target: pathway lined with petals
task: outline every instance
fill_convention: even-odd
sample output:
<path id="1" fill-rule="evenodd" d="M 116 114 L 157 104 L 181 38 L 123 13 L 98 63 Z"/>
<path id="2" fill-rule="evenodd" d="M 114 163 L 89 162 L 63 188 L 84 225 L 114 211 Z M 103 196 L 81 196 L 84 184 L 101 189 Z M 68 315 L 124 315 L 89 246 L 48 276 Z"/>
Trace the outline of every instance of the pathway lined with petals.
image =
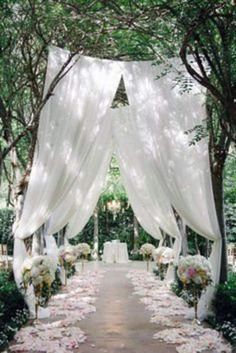
<path id="1" fill-rule="evenodd" d="M 95 305 L 96 297 L 98 293 L 98 287 L 102 274 L 96 270 L 90 271 L 85 271 L 82 273 L 78 273 L 69 280 L 67 286 L 61 291 L 50 299 L 48 307 L 51 313 L 50 319 L 43 319 L 35 321 L 32 325 L 28 325 L 24 327 L 16 334 L 14 342 L 10 347 L 9 352 L 39 353 L 60 353 L 77 352 L 79 347 L 86 339 L 86 334 L 80 329 L 80 320 L 84 319 L 87 315 L 96 311 Z"/>
<path id="2" fill-rule="evenodd" d="M 184 317 L 191 317 L 192 308 L 189 308 L 183 300 L 172 293 L 167 285 L 157 279 L 152 275 L 144 271 L 134 270 L 128 273 L 127 277 L 131 279 L 134 287 L 134 295 L 138 295 L 141 296 L 141 302 L 145 305 L 147 310 L 151 312 L 151 322 L 157 324 L 158 331 L 152 337 L 158 341 L 157 346 L 159 345 L 159 342 L 166 342 L 171 348 L 175 344 L 176 352 L 181 353 L 198 353 L 202 352 L 223 353 L 230 353 L 232 350 L 231 346 L 225 342 L 220 333 L 213 329 L 205 327 L 201 325 L 194 324 L 193 320 L 188 320 Z"/>
<path id="3" fill-rule="evenodd" d="M 175 296 L 163 282 L 157 280 L 152 274 L 140 269 L 145 267 L 144 263 L 132 262 L 126 265 L 117 264 L 101 265 L 102 271 L 92 270 L 77 275 L 72 278 L 65 289 L 50 300 L 51 318 L 46 320 L 41 320 L 33 326 L 27 326 L 19 331 L 16 337 L 15 343 L 11 345 L 10 352 L 41 353 L 41 352 L 54 353 L 78 352 L 83 353 L 177 353 L 231 353 L 231 347 L 225 342 L 217 331 L 199 326 L 194 326 L 190 320 L 184 319 L 184 315 L 190 310 L 183 301 Z M 94 267 L 94 263 L 88 263 L 86 267 Z"/>
<path id="4" fill-rule="evenodd" d="M 146 265 L 144 262 L 131 262 L 128 264 L 112 264 L 102 265 L 105 270 L 105 274 L 101 282 L 99 296 L 96 305 L 96 313 L 88 317 L 80 323 L 80 327 L 87 333 L 87 341 L 80 346 L 79 352 L 82 353 L 170 353 L 176 353 L 174 346 L 171 347 L 165 343 L 159 343 L 153 339 L 153 335 L 156 331 L 156 325 L 150 322 L 150 313 L 145 310 L 145 306 L 139 302 L 138 296 L 133 296 L 133 287 L 131 282 L 126 276 L 130 269 L 140 267 L 145 269 Z"/>

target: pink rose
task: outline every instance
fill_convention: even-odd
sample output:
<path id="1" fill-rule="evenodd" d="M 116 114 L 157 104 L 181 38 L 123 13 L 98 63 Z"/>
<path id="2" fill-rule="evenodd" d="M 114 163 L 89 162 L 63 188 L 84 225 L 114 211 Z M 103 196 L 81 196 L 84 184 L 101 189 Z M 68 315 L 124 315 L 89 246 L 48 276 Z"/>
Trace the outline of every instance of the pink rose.
<path id="1" fill-rule="evenodd" d="M 192 267 L 188 268 L 187 273 L 187 277 L 190 278 L 194 277 L 196 274 L 196 269 L 194 268 L 190 268 Z"/>

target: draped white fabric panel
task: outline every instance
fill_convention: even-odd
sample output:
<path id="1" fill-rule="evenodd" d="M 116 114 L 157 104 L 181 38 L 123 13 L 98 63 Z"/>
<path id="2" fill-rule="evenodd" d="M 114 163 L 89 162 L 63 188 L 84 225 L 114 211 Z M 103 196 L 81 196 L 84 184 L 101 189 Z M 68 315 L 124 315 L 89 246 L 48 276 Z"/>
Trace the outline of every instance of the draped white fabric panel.
<path id="1" fill-rule="evenodd" d="M 110 107 L 120 79 L 120 69 L 113 61 L 99 60 L 86 57 L 81 57 L 74 65 L 67 75 L 60 81 L 52 96 L 44 108 L 41 115 L 38 138 L 38 146 L 35 153 L 34 161 L 21 219 L 15 233 L 16 237 L 25 238 L 29 236 L 45 222 L 66 196 L 73 186 L 79 174 L 83 170 L 83 166 L 90 150 L 100 131 L 106 111 Z M 51 48 L 49 56 L 47 82 L 54 77 L 68 57 L 68 52 L 55 48 Z"/>
<path id="2" fill-rule="evenodd" d="M 57 209 L 55 210 L 50 218 L 49 226 L 47 232 L 49 234 L 53 234 L 62 229 L 70 220 L 67 235 L 67 236 L 72 237 L 79 233 L 86 224 L 94 209 L 99 198 L 109 166 L 113 149 L 111 124 L 111 120 L 106 115 L 102 124 L 101 125 L 101 130 L 91 147 L 84 162 L 83 167 L 78 176 L 75 183 L 66 196 L 62 201 Z"/>
<path id="3" fill-rule="evenodd" d="M 207 140 L 203 139 L 194 145 L 190 145 L 194 137 L 194 133 L 186 135 L 186 132 L 201 124 L 206 117 L 204 102 L 205 96 L 196 83 L 191 81 L 187 74 L 182 73 L 186 80 L 191 86 L 190 92 L 184 92 L 176 81 L 176 73 L 181 71 L 181 66 L 178 60 L 173 60 L 172 63 L 177 69 L 156 80 L 154 78 L 161 75 L 162 68 L 153 66 L 149 63 L 141 62 L 125 63 L 124 80 L 130 103 L 136 111 L 134 115 L 137 125 L 137 132 L 142 140 L 145 155 L 155 166 L 155 172 L 165 191 L 166 195 L 179 214 L 185 219 L 187 225 L 206 238 L 215 241 L 210 259 L 213 271 L 214 282 L 217 283 L 219 279 L 221 259 L 221 238 L 215 208 L 211 180 Z M 210 288 L 200 303 L 200 313 L 202 317 L 206 314 L 208 305 L 212 296 L 212 290 Z"/>
<path id="4" fill-rule="evenodd" d="M 149 161 L 155 165 L 155 171 L 170 201 L 189 226 L 200 234 L 212 240 L 218 239 L 220 234 L 214 204 L 211 182 L 207 140 L 203 139 L 195 145 L 189 145 L 195 135 L 188 136 L 185 132 L 202 123 L 206 116 L 204 104 L 204 96 L 200 91 L 197 84 L 192 84 L 191 91 L 183 93 L 175 82 L 176 72 L 171 72 L 155 81 L 156 74 L 160 74 L 161 69 L 144 62 L 125 63 L 124 80 L 130 103 L 133 107 L 133 116 L 136 122 L 136 133 L 141 137 L 145 154 Z M 177 69 L 180 70 L 180 64 Z"/>
<path id="5" fill-rule="evenodd" d="M 93 172 L 88 175 L 88 177 L 92 177 L 91 183 L 87 189 L 83 188 L 83 184 L 80 184 L 81 193 L 82 195 L 80 204 L 78 204 L 77 212 L 70 218 L 66 232 L 66 237 L 71 238 L 75 236 L 80 233 L 88 221 L 92 214 L 96 206 L 103 187 L 104 183 L 111 159 L 113 150 L 113 145 L 111 139 L 109 144 L 107 143 L 107 149 L 103 155 L 103 159 L 100 159 L 100 167 L 96 168 Z M 109 142 L 109 137 L 107 137 L 106 143 Z"/>
<path id="6" fill-rule="evenodd" d="M 157 179 L 152 167 L 143 152 L 143 147 L 136 130 L 133 106 L 131 107 L 114 110 L 111 113 L 113 121 L 113 132 L 117 154 L 121 169 L 121 174 L 124 180 L 124 184 L 127 188 L 128 195 L 131 201 L 133 200 L 132 206 L 137 214 L 140 218 L 141 224 L 145 225 L 145 229 L 150 226 L 155 230 L 160 227 L 169 234 L 175 237 L 180 237 L 180 235 L 174 215 L 169 201 L 164 194 L 158 179 Z M 147 218 L 147 212 L 149 216 L 145 222 L 144 218 L 144 213 Z M 141 212 L 137 212 L 142 205 L 145 211 L 142 208 Z M 161 238 L 160 231 L 157 235 L 159 239 Z M 149 233 L 155 237 L 155 233 Z"/>

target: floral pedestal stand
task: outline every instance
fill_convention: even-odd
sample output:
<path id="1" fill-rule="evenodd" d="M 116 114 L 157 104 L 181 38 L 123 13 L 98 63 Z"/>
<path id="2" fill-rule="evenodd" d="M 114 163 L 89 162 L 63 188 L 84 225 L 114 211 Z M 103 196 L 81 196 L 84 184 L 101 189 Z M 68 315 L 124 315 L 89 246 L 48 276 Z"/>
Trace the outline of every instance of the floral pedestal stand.
<path id="1" fill-rule="evenodd" d="M 65 275 L 64 280 L 64 285 L 67 286 L 67 270 L 64 266 L 64 277 Z"/>
<path id="2" fill-rule="evenodd" d="M 81 259 L 82 269 L 82 273 L 84 271 L 85 263 L 86 259 L 87 261 L 87 257 L 85 254 L 84 256 L 82 255 Z"/>
<path id="3" fill-rule="evenodd" d="M 193 303 L 195 317 L 194 322 L 196 324 L 200 324 L 200 321 L 198 319 L 198 302 L 201 296 L 203 290 L 205 290 L 212 282 L 212 270 L 209 261 L 204 257 L 200 255 L 188 255 L 187 257 L 180 258 L 177 271 L 177 274 L 180 280 L 183 284 L 183 287 L 192 295 L 193 299 L 192 303 Z"/>
<path id="4" fill-rule="evenodd" d="M 198 303 L 201 295 L 201 291 L 198 290 L 200 289 L 196 289 L 192 291 L 194 299 L 193 301 L 194 313 L 194 318 L 193 323 L 199 325 L 201 325 L 201 323 L 198 317 Z"/>
<path id="5" fill-rule="evenodd" d="M 38 311 L 40 304 L 40 299 L 42 291 L 42 285 L 40 284 L 34 286 L 35 300 L 35 321 L 39 320 L 38 319 Z"/>
<path id="6" fill-rule="evenodd" d="M 150 262 L 150 257 L 146 256 L 146 266 L 147 272 L 149 272 Z"/>

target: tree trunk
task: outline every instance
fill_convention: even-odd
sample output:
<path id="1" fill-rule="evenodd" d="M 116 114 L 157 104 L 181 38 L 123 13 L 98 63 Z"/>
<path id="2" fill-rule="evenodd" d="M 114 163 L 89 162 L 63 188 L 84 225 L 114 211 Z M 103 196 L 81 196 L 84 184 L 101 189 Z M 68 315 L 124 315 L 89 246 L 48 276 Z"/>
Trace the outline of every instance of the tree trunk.
<path id="1" fill-rule="evenodd" d="M 227 280 L 228 269 L 227 258 L 227 246 L 225 230 L 224 209 L 223 187 L 223 169 L 224 165 L 220 168 L 218 163 L 218 167 L 217 170 L 213 171 L 212 176 L 212 183 L 215 202 L 217 216 L 221 234 L 222 242 L 221 264 L 220 279 L 220 283 L 225 283 Z"/>
<path id="2" fill-rule="evenodd" d="M 109 235 L 109 224 L 108 211 L 106 206 L 105 215 L 105 219 L 106 231 L 108 237 Z"/>
<path id="3" fill-rule="evenodd" d="M 98 260 L 99 256 L 99 227 L 98 216 L 98 212 L 99 210 L 97 206 L 94 211 L 93 217 L 94 219 L 94 226 L 93 243 L 93 256 L 94 260 Z"/>
<path id="4" fill-rule="evenodd" d="M 208 258 L 209 258 L 211 250 L 210 240 L 208 239 L 206 239 L 206 250 L 205 257 Z"/>
<path id="5" fill-rule="evenodd" d="M 199 256 L 200 254 L 200 250 L 198 244 L 198 237 L 196 233 L 194 236 L 194 240 L 196 252 Z"/>
<path id="6" fill-rule="evenodd" d="M 231 142 L 231 138 L 227 136 L 226 131 L 221 128 L 221 130 L 216 130 L 215 125 L 215 116 L 223 122 L 226 116 L 227 118 L 228 112 L 223 109 L 213 102 L 214 101 L 209 100 L 209 104 L 207 104 L 207 112 L 209 128 L 209 151 L 211 171 L 213 192 L 216 210 L 217 217 L 221 235 L 222 242 L 221 263 L 220 275 L 219 282 L 224 284 L 227 280 L 228 274 L 227 253 L 226 236 L 225 231 L 224 208 L 224 196 L 223 175 L 225 163 Z"/>
<path id="7" fill-rule="evenodd" d="M 43 255 L 44 246 L 43 239 L 43 227 L 41 227 L 34 233 L 33 237 L 32 248 L 32 254 L 33 256 L 38 255 Z"/>
<path id="8" fill-rule="evenodd" d="M 162 236 L 162 246 L 164 246 L 162 247 L 167 246 L 167 234 L 161 229 L 160 229 Z"/>
<path id="9" fill-rule="evenodd" d="M 133 236 L 133 250 L 136 251 L 138 250 L 138 243 L 139 231 L 139 227 L 137 218 L 136 217 L 134 213 L 133 222 L 133 231 L 134 229 Z"/>
<path id="10" fill-rule="evenodd" d="M 183 256 L 187 256 L 189 252 L 188 244 L 187 233 L 186 225 L 182 218 L 180 217 L 179 216 L 179 220 L 178 222 L 180 233 L 182 237 L 182 254 Z"/>

